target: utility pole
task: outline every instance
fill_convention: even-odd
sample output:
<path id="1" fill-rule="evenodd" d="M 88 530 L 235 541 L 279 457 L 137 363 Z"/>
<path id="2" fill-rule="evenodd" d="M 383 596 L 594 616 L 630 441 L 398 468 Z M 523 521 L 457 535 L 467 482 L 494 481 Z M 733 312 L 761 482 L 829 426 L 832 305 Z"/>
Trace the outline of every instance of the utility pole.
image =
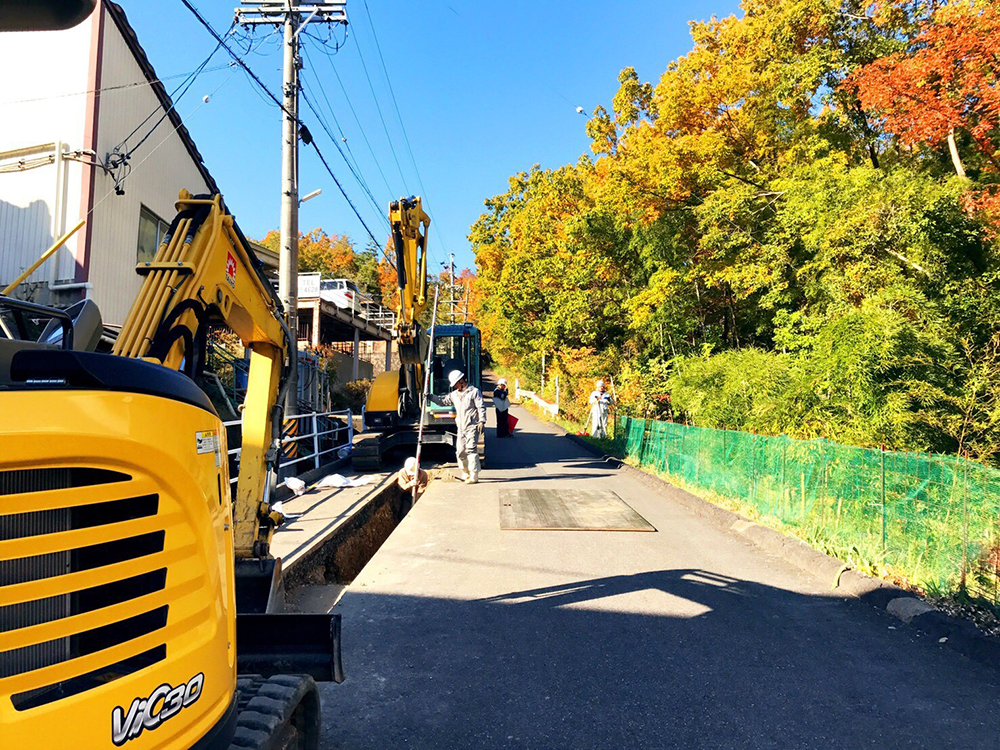
<path id="1" fill-rule="evenodd" d="M 450 301 L 451 323 L 456 324 L 456 308 L 455 285 L 455 279 L 454 272 L 455 268 L 454 261 L 454 254 L 450 253 L 449 269 L 450 277 Z"/>
<path id="2" fill-rule="evenodd" d="M 282 166 L 279 265 L 279 296 L 285 309 L 286 321 L 291 335 L 290 370 L 285 402 L 285 415 L 292 415 L 298 412 L 297 357 L 298 322 L 297 311 L 298 241 L 299 237 L 298 222 L 299 197 L 298 192 L 298 143 L 300 135 L 300 123 L 298 115 L 299 85 L 299 71 L 303 65 L 299 53 L 299 34 L 308 23 L 324 23 L 347 24 L 346 2 L 282 0 L 241 0 L 241 6 L 234 10 L 241 26 L 254 28 L 259 25 L 282 26 L 284 38 L 282 136 Z"/>

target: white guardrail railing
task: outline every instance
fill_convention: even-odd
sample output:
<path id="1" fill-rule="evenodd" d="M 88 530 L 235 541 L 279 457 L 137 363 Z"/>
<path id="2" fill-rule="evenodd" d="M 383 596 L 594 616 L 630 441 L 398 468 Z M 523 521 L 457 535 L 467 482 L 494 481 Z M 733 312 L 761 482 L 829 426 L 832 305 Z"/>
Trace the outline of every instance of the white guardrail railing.
<path id="1" fill-rule="evenodd" d="M 556 382 L 556 389 L 557 400 L 555 404 L 550 403 L 541 398 L 536 392 L 520 388 L 519 381 L 515 380 L 514 396 L 515 400 L 528 399 L 532 401 L 543 410 L 548 412 L 554 417 L 558 417 L 560 409 L 558 401 L 559 396 L 558 385 L 558 379 Z"/>
<path id="2" fill-rule="evenodd" d="M 354 436 L 353 415 L 351 409 L 337 411 L 315 412 L 285 417 L 284 422 L 285 427 L 291 421 L 297 421 L 299 432 L 304 428 L 312 430 L 308 433 L 285 435 L 282 439 L 282 456 L 279 462 L 278 470 L 306 461 L 313 462 L 313 468 L 319 468 L 321 464 L 321 457 L 327 454 L 336 452 L 352 445 Z M 285 445 L 311 440 L 312 452 L 296 457 L 285 456 Z M 242 447 L 228 448 L 228 456 L 235 457 L 238 462 Z M 321 448 L 325 437 L 333 434 L 333 447 Z M 226 428 L 241 425 L 241 419 L 223 423 Z M 320 429 L 322 419 L 329 423 L 327 429 Z M 230 479 L 230 486 L 237 483 L 238 475 Z M 346 438 L 346 442 L 339 442 L 342 432 Z"/>

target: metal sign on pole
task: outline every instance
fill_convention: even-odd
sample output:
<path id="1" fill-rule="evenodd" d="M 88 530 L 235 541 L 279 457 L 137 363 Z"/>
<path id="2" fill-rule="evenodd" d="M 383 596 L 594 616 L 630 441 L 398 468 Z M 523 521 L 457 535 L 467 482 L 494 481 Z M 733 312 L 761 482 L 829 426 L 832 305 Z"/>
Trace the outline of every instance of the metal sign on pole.
<path id="1" fill-rule="evenodd" d="M 426 408 L 430 390 L 431 362 L 434 350 L 434 343 L 437 315 L 439 287 L 436 285 L 432 319 L 435 323 L 431 327 L 429 338 L 427 358 L 425 366 L 425 372 L 423 393 L 420 410 L 420 418 L 418 428 L 418 437 L 415 458 L 416 464 L 414 473 L 412 493 L 414 504 L 417 500 L 419 481 L 420 463 L 423 431 L 426 417 Z"/>

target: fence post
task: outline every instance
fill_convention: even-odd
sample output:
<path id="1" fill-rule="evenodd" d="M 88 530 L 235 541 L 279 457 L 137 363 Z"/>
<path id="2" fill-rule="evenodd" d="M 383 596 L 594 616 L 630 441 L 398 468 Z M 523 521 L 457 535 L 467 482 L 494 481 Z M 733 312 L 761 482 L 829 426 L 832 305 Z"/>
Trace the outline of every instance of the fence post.
<path id="1" fill-rule="evenodd" d="M 786 505 L 787 501 L 788 493 L 786 485 L 786 463 L 788 439 L 787 436 L 783 436 L 782 445 L 781 487 L 781 496 L 780 501 L 781 505 Z"/>
<path id="2" fill-rule="evenodd" d="M 347 409 L 348 423 L 348 447 L 353 448 L 354 429 L 353 422 L 353 417 L 351 409 Z M 362 407 L 362 431 L 364 428 L 364 411 L 365 407 Z"/>
<path id="3" fill-rule="evenodd" d="M 961 590 L 966 590 L 966 580 L 968 565 L 968 463 L 968 453 L 966 450 L 966 460 L 962 462 L 963 470 L 963 537 L 961 583 Z"/>
<path id="4" fill-rule="evenodd" d="M 312 418 L 313 430 L 314 464 L 316 469 L 319 469 L 320 464 L 318 418 L 317 413 L 313 412 Z"/>
<path id="5" fill-rule="evenodd" d="M 685 438 L 687 430 L 687 426 L 686 421 L 682 426 L 681 437 L 681 441 L 679 453 L 679 457 L 681 461 L 681 468 L 685 465 L 686 461 L 685 446 Z M 683 468 L 680 470 L 683 471 Z"/>
<path id="6" fill-rule="evenodd" d="M 751 472 L 752 488 L 751 494 L 752 502 L 756 508 L 757 495 L 756 466 L 757 452 L 756 447 L 757 437 L 755 433 L 752 434 L 751 448 L 752 460 Z"/>
<path id="7" fill-rule="evenodd" d="M 560 394 L 559 377 L 557 374 L 555 377 L 555 400 L 556 412 L 558 415 L 560 403 Z"/>
<path id="8" fill-rule="evenodd" d="M 885 475 L 885 450 L 884 443 L 881 447 L 880 459 L 881 469 L 881 498 L 882 530 L 883 556 L 887 551 L 887 533 L 886 510 Z"/>

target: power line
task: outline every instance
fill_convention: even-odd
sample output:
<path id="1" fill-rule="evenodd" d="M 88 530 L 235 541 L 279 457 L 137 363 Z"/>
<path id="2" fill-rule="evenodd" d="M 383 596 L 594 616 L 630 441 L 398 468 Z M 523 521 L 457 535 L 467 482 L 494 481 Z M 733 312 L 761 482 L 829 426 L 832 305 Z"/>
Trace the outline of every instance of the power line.
<path id="1" fill-rule="evenodd" d="M 425 187 L 413 153 L 406 129 L 390 79 L 370 11 L 367 0 L 363 0 L 364 5 L 369 24 L 394 107 L 401 129 L 406 147 L 418 181 L 421 191 L 425 198 L 430 199 Z M 436 221 L 432 226 L 444 253 L 448 252 Z"/>
<path id="2" fill-rule="evenodd" d="M 117 193 L 120 186 L 123 181 L 134 172 L 141 168 L 144 163 L 173 135 L 184 125 L 182 119 L 157 145 L 136 164 L 134 168 L 130 166 L 128 173 L 120 179 L 115 179 L 115 185 L 98 201 L 94 205 L 88 212 L 88 216 L 94 212 L 111 194 Z M 213 90 L 211 96 L 213 96 L 224 86 L 230 81 L 235 71 L 235 70 Z M 192 117 L 209 102 L 203 100 L 188 116 L 188 121 Z"/>
<path id="3" fill-rule="evenodd" d="M 364 179 L 355 169 L 327 125 L 321 113 L 312 102 L 306 91 L 305 87 L 302 87 L 301 94 L 306 104 L 316 117 L 321 126 L 331 140 L 345 162 L 348 168 L 361 188 L 363 189 L 378 213 L 380 210 L 379 204 L 372 194 L 367 184 Z M 382 216 L 388 223 L 388 218 L 383 215 Z"/>
<path id="4" fill-rule="evenodd" d="M 309 63 L 311 72 L 322 97 L 337 129 L 343 143 L 351 157 L 353 164 L 356 169 L 360 170 L 360 165 L 354 153 L 327 94 L 326 90 L 316 70 L 312 65 L 312 61 L 308 54 L 307 48 L 302 47 L 303 54 Z"/>
<path id="5" fill-rule="evenodd" d="M 375 44 L 388 87 L 390 95 L 403 135 L 405 143 L 419 183 L 422 191 L 426 193 L 413 153 L 410 143 L 394 92 L 374 26 L 368 5 L 367 0 L 363 0 L 364 7 L 367 15 Z"/>
<path id="6" fill-rule="evenodd" d="M 379 244 L 374 234 L 363 219 L 352 201 L 335 175 L 309 131 L 300 118 L 290 112 L 278 98 L 234 51 L 225 43 L 223 39 L 191 3 L 187 0 L 179 1 L 194 15 L 201 24 L 217 41 L 251 78 L 266 96 L 271 100 L 302 129 L 309 135 L 307 143 L 312 146 L 327 172 L 373 242 Z M 395 266 L 384 250 L 384 246 L 380 245 L 386 258 L 395 271 Z"/>
<path id="7" fill-rule="evenodd" d="M 115 192 L 122 195 L 124 191 L 122 184 L 129 175 L 132 169 L 130 161 L 135 153 L 152 135 L 176 108 L 180 101 L 190 89 L 219 49 L 222 42 L 220 40 L 202 63 L 168 94 L 170 105 L 165 108 L 160 103 L 127 135 L 112 149 L 102 165 L 106 172 L 111 175 L 115 182 Z M 159 112 L 159 118 L 138 142 L 129 147 L 127 142 Z"/>
<path id="8" fill-rule="evenodd" d="M 83 91 L 72 92 L 50 96 L 0 102 L 4 106 L 23 104 L 94 94 L 99 94 L 103 95 L 112 92 L 149 86 L 179 78 L 186 78 L 191 75 L 193 71 L 189 71 L 169 76 L 166 76 L 96 89 L 91 89 Z M 230 67 L 230 63 L 204 68 L 203 73 L 216 72 Z"/>
<path id="9" fill-rule="evenodd" d="M 197 68 L 169 94 L 171 105 L 163 113 L 158 121 L 153 126 L 140 140 L 137 144 L 130 149 L 126 158 L 147 140 L 168 115 L 175 109 L 180 100 L 190 89 L 195 81 L 218 51 L 222 42 L 220 41 L 198 68 Z M 121 142 L 115 150 L 126 143 L 160 108 L 159 106 L 152 112 L 127 136 Z"/>
<path id="10" fill-rule="evenodd" d="M 378 241 L 373 233 L 358 211 L 354 204 L 348 196 L 341 184 L 333 172 L 319 148 L 313 139 L 310 145 L 312 145 L 318 157 L 359 221 L 365 229 L 371 239 L 374 243 L 378 244 Z M 395 270 L 395 266 L 390 259 L 386 255 L 386 259 Z"/>
<path id="11" fill-rule="evenodd" d="M 350 110 L 372 157 L 374 163 L 382 178 L 391 199 L 393 196 L 393 191 L 389 184 L 366 133 L 366 129 L 361 125 L 360 120 L 336 68 L 331 59 L 330 66 L 339 85 Z"/>
<path id="12" fill-rule="evenodd" d="M 403 184 L 405 192 L 410 193 L 409 189 L 406 184 L 406 180 L 401 168 L 392 139 L 390 135 L 366 64 L 364 58 L 360 45 L 355 44 L 369 88 L 376 106 L 378 114 L 399 174 Z"/>

